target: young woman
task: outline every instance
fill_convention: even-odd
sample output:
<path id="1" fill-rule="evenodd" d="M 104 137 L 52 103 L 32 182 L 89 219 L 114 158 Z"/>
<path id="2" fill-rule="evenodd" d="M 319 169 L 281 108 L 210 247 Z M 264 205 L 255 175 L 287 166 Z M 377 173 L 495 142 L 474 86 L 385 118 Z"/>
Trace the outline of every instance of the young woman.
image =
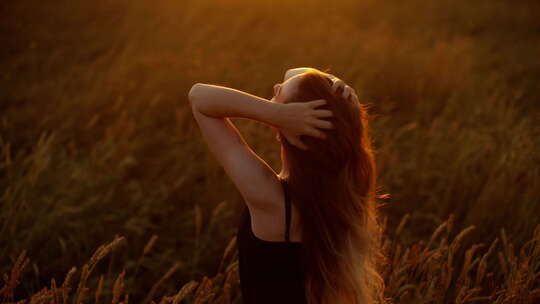
<path id="1" fill-rule="evenodd" d="M 376 268 L 377 261 L 385 259 L 379 249 L 380 232 L 376 199 L 376 168 L 368 130 L 368 115 L 353 89 L 334 76 L 312 68 L 297 68 L 286 71 L 284 82 L 274 85 L 274 97 L 270 100 L 226 87 L 197 83 L 190 89 L 189 98 L 194 116 L 211 151 L 238 189 L 246 203 L 237 236 L 241 290 L 244 303 L 370 304 L 377 300 L 384 302 L 380 296 L 384 283 Z M 282 169 L 279 175 L 262 159 L 252 151 L 228 117 L 240 117 L 260 121 L 274 128 L 281 146 Z"/>

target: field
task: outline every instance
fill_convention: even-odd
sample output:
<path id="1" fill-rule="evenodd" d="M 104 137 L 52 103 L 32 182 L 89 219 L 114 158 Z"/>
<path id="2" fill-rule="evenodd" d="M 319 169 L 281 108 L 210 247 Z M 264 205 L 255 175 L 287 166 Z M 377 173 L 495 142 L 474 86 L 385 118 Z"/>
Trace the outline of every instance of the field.
<path id="1" fill-rule="evenodd" d="M 6 274 L 0 301 L 10 302 L 31 297 L 53 283 L 73 287 L 66 298 L 93 302 L 99 289 L 101 302 L 123 299 L 127 292 L 132 304 L 176 296 L 181 287 L 187 303 L 240 303 L 233 245 L 243 200 L 208 150 L 189 109 L 186 92 L 197 81 L 229 86 L 267 98 L 288 68 L 308 66 L 330 71 L 351 85 L 376 116 L 370 124 L 376 145 L 380 191 L 391 195 L 383 209 L 387 230 L 385 241 L 391 263 L 384 268 L 388 297 L 400 303 L 535 303 L 540 296 L 540 178 L 540 2 L 499 0 L 457 1 L 285 0 L 83 1 L 56 1 L 54 5 L 42 1 L 24 0 L 0 2 L 0 274 Z M 280 168 L 279 145 L 269 127 L 251 120 L 233 119 L 248 142 L 277 172 Z M 211 289 L 204 277 L 211 278 L 217 293 L 215 299 L 204 299 Z M 71 285 L 64 279 L 75 265 Z"/>

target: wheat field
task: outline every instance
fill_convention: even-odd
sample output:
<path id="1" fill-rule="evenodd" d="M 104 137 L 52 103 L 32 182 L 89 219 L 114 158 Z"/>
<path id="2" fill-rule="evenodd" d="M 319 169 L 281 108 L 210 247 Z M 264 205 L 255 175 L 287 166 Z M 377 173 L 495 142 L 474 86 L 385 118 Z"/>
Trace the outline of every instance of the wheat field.
<path id="1" fill-rule="evenodd" d="M 245 0 L 75 1 L 59 0 L 53 4 L 32 0 L 20 0 L 0 3 L 0 269 L 0 303 L 89 303 L 240 303 L 234 236 L 243 202 L 240 195 L 207 148 L 188 107 L 187 92 L 195 81 L 229 86 L 267 98 L 288 68 L 308 66 L 330 71 L 351 85 L 374 114 L 372 125 L 381 192 L 391 194 L 382 210 L 386 229 L 384 243 L 389 259 L 382 269 L 387 286 L 385 295 L 397 303 L 537 303 L 540 298 L 540 125 L 540 5 L 539 1 L 479 0 L 474 2 L 450 0 L 337 0 L 333 2 L 314 0 Z M 278 172 L 280 164 L 279 146 L 269 128 L 252 120 L 233 119 L 252 148 Z"/>

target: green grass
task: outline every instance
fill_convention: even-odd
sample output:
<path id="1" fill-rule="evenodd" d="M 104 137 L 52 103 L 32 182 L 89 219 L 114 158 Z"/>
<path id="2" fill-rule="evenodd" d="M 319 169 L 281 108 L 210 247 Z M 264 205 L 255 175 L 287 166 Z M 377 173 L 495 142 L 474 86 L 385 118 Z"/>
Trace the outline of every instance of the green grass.
<path id="1" fill-rule="evenodd" d="M 376 117 L 372 123 L 382 191 L 392 195 L 383 210 L 390 228 L 395 230 L 406 213 L 415 224 L 405 227 L 399 234 L 404 247 L 426 240 L 452 213 L 458 230 L 475 225 L 456 254 L 461 256 L 476 243 L 495 239 L 503 227 L 516 247 L 526 244 L 540 220 L 540 151 L 536 144 L 539 137 L 540 63 L 536 57 L 540 46 L 539 4 L 534 1 L 430 1 L 271 1 L 165 1 L 140 3 L 131 1 L 61 1 L 53 5 L 26 0 L 1 4 L 0 93 L 0 273 L 7 273 L 23 250 L 31 260 L 15 292 L 21 299 L 50 285 L 50 278 L 63 278 L 72 265 L 83 265 L 98 246 L 120 234 L 128 246 L 110 253 L 108 263 L 96 265 L 110 286 L 124 268 L 131 301 L 143 300 L 150 288 L 175 264 L 177 268 L 156 292 L 156 296 L 176 294 L 180 285 L 218 271 L 221 256 L 237 226 L 242 198 L 208 150 L 187 106 L 187 92 L 192 84 L 199 81 L 226 85 L 269 98 L 273 84 L 281 80 L 286 69 L 303 65 L 330 70 L 356 89 L 362 101 L 370 104 Z M 234 119 L 249 143 L 275 170 L 279 169 L 279 146 L 269 128 L 253 121 Z M 158 237 L 149 255 L 140 260 L 140 253 L 152 235 Z M 511 279 L 494 275 L 495 284 L 500 286 Z M 500 264 L 490 262 L 489 269 L 495 273 L 502 271 Z"/>

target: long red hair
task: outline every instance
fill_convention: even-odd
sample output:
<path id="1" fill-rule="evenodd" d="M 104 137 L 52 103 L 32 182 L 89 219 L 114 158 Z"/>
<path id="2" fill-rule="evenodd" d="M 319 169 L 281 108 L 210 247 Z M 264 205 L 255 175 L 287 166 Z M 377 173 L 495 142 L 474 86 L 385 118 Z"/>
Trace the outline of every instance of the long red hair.
<path id="1" fill-rule="evenodd" d="M 382 197 L 376 194 L 376 165 L 368 128 L 368 113 L 365 105 L 343 98 L 340 91 L 334 94 L 331 89 L 332 82 L 323 72 L 312 71 L 301 74 L 297 92 L 289 102 L 305 102 L 317 99 L 325 99 L 327 103 L 317 109 L 330 109 L 334 115 L 327 119 L 333 124 L 334 129 L 324 129 L 327 139 L 321 139 L 309 136 L 302 136 L 302 140 L 310 149 L 303 150 L 291 145 L 281 133 L 284 157 L 289 169 L 289 175 L 285 177 L 291 198 L 299 213 L 302 235 L 304 262 L 306 272 L 305 291 L 308 304 L 325 304 L 336 303 L 337 299 L 347 299 L 346 303 L 355 304 L 367 304 L 384 302 L 382 295 L 385 283 L 377 270 L 377 265 L 386 260 L 380 248 L 380 239 L 382 232 L 379 225 L 377 198 Z"/>

